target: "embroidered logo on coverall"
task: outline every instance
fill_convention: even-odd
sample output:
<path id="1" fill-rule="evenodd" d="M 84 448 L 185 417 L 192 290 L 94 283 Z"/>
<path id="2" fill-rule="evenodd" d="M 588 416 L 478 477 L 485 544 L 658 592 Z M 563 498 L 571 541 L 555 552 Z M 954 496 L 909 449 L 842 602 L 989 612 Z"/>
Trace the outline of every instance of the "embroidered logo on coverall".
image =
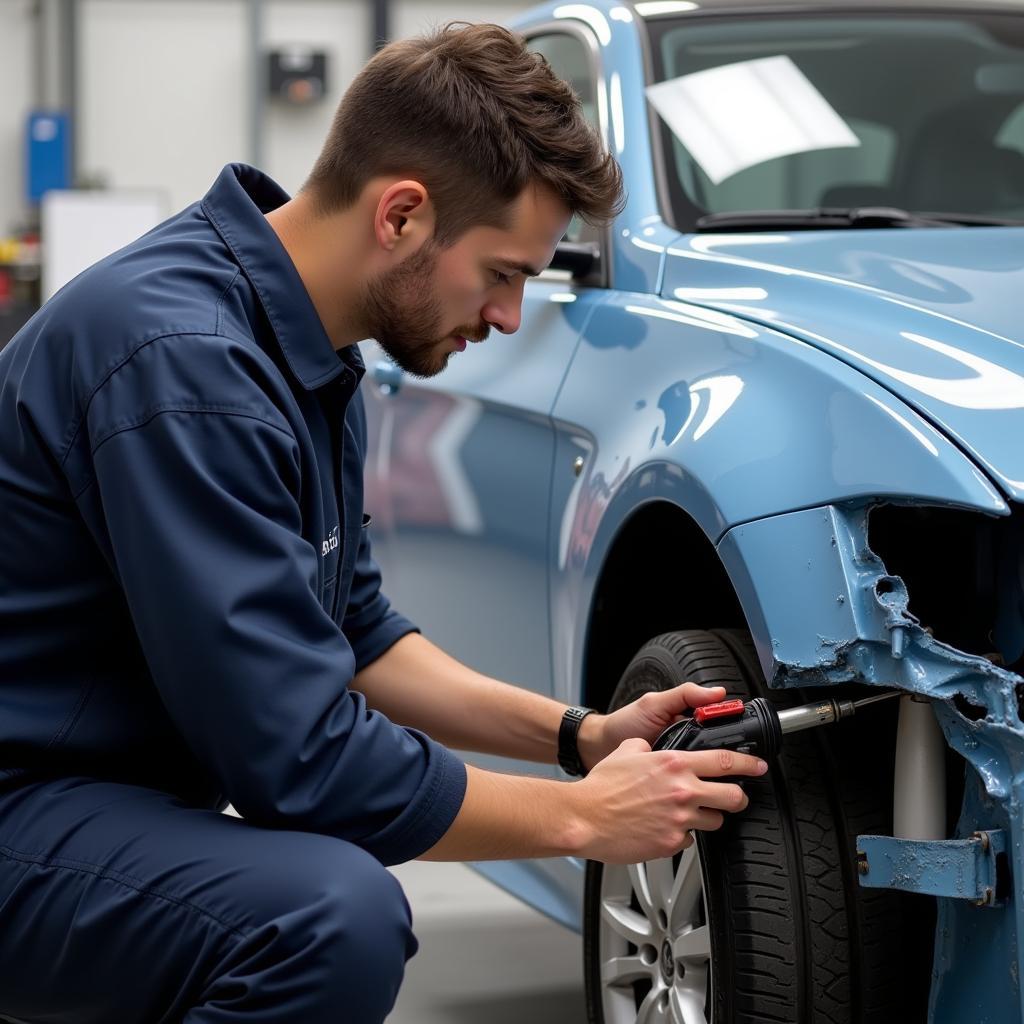
<path id="1" fill-rule="evenodd" d="M 339 548 L 339 526 L 335 526 L 330 533 L 329 537 L 322 542 L 322 555 L 325 556 L 331 551 Z"/>

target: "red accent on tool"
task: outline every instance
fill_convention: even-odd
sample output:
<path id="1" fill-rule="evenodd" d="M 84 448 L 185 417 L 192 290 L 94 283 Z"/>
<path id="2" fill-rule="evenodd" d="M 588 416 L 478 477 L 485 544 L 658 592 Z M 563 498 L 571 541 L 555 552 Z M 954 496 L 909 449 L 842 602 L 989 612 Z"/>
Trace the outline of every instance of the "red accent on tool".
<path id="1" fill-rule="evenodd" d="M 742 699 L 732 699 L 699 707 L 694 712 L 694 720 L 703 725 L 706 721 L 721 718 L 731 717 L 743 714 L 745 706 Z"/>

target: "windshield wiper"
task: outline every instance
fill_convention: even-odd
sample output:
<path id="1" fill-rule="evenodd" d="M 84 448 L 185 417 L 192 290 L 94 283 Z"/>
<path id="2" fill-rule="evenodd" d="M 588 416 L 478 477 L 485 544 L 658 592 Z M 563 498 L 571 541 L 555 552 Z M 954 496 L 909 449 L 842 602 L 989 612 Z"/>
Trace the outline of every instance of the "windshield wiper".
<path id="1" fill-rule="evenodd" d="M 980 226 L 1024 226 L 1024 221 L 1003 219 L 963 213 L 915 213 L 896 208 L 866 206 L 846 208 L 812 208 L 808 209 L 733 211 L 705 215 L 698 219 L 695 226 L 698 231 L 722 231 L 754 229 L 807 230 L 838 228 L 858 228 Z"/>

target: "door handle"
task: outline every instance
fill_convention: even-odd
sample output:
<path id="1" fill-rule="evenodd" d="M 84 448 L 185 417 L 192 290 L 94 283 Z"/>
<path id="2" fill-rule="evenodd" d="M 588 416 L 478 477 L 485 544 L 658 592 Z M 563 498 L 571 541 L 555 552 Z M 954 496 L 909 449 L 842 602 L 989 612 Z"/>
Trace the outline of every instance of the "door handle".
<path id="1" fill-rule="evenodd" d="M 385 360 L 380 360 L 375 363 L 373 370 L 374 381 L 382 394 L 389 395 L 396 393 L 401 387 L 404 377 L 403 371 L 395 363 Z"/>

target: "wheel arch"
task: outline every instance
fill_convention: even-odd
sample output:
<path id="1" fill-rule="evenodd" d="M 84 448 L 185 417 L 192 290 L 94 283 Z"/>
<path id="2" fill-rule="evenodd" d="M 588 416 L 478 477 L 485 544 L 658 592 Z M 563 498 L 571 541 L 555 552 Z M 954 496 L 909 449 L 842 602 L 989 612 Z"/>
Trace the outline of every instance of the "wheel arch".
<path id="1" fill-rule="evenodd" d="M 597 577 L 589 611 L 582 664 L 582 697 L 587 706 L 606 710 L 618 680 L 637 650 L 654 635 L 672 630 L 747 627 L 736 592 L 711 540 L 685 510 L 670 501 L 658 500 L 637 508 L 621 525 L 609 547 Z"/>

